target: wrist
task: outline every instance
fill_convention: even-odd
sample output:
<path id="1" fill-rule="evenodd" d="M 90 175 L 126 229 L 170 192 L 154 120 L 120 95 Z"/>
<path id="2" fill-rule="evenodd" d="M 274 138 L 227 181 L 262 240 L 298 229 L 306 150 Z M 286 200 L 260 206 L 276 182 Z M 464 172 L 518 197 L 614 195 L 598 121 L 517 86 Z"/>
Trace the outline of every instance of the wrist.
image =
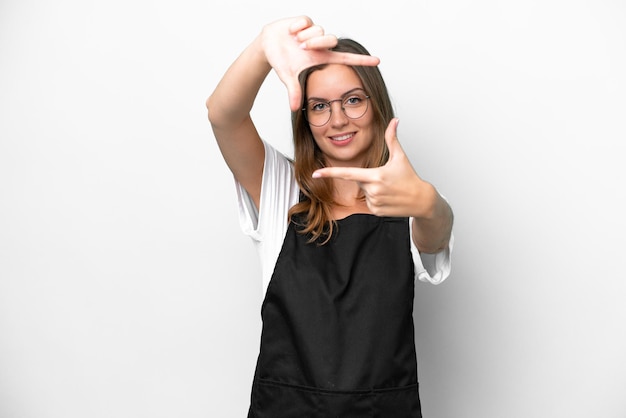
<path id="1" fill-rule="evenodd" d="M 251 65 L 253 65 L 267 73 L 271 70 L 271 66 L 268 59 L 265 50 L 266 42 L 262 32 L 261 34 L 254 39 L 252 43 L 248 46 L 247 51 L 249 55 L 249 59 L 251 60 Z"/>
<path id="2" fill-rule="evenodd" d="M 415 188 L 415 192 L 412 199 L 413 203 L 412 206 L 414 210 L 411 217 L 417 220 L 430 220 L 436 217 L 438 200 L 440 197 L 434 186 L 427 182 L 420 180 L 419 184 Z"/>

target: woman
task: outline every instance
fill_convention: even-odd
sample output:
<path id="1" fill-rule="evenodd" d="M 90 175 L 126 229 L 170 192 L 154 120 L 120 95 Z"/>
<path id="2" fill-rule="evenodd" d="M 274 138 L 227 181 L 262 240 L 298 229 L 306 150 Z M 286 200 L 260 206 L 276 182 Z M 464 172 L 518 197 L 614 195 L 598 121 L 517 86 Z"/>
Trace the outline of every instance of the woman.
<path id="1" fill-rule="evenodd" d="M 249 417 L 421 417 L 412 315 L 414 278 L 437 283 L 449 276 L 453 218 L 451 208 L 431 184 L 421 179 L 411 166 L 396 137 L 397 124 L 382 76 L 376 66 L 380 62 L 356 42 L 328 35 L 306 16 L 269 23 L 229 68 L 207 102 L 210 122 L 223 156 L 237 183 L 242 229 L 253 238 L 261 258 L 265 295 L 262 310 L 263 326 L 260 351 L 252 391 Z M 249 113 L 263 81 L 273 68 L 288 89 L 296 154 L 293 163 L 260 138 Z"/>

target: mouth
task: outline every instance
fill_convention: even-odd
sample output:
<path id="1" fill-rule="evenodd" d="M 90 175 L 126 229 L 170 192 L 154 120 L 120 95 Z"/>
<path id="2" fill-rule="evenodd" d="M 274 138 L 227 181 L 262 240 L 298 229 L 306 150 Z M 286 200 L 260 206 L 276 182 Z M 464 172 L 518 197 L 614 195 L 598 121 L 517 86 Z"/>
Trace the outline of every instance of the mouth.
<path id="1" fill-rule="evenodd" d="M 354 138 L 355 134 L 354 132 L 350 132 L 352 133 L 348 133 L 335 136 L 329 136 L 330 140 L 334 142 L 341 143 L 347 142 Z"/>

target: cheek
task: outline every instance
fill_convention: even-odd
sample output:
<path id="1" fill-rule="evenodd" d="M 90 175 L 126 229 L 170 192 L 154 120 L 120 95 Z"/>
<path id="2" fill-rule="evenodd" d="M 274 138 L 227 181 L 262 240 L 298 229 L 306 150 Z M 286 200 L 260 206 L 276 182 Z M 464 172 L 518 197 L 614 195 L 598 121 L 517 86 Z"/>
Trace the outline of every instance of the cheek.
<path id="1" fill-rule="evenodd" d="M 313 136 L 314 140 L 318 145 L 318 147 L 320 143 L 325 136 L 324 134 L 324 130 L 321 128 L 311 127 L 311 132 Z"/>
<path id="2" fill-rule="evenodd" d="M 361 127 L 365 134 L 369 137 L 370 141 L 374 141 L 374 137 L 377 131 L 376 127 L 373 122 L 373 118 L 370 114 L 367 118 L 363 117 Z"/>

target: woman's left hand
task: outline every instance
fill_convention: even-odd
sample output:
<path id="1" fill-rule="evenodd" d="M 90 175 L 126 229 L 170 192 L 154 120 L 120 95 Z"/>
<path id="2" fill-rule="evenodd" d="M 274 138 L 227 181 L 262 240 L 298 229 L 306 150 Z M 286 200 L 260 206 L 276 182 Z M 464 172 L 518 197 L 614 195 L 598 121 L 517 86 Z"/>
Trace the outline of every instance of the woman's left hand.
<path id="1" fill-rule="evenodd" d="M 313 177 L 320 178 L 327 177 L 355 181 L 363 191 L 369 210 L 376 216 L 411 216 L 417 218 L 427 218 L 431 217 L 439 195 L 431 184 L 421 179 L 412 166 L 398 141 L 397 134 L 398 119 L 394 118 L 389 124 L 385 133 L 385 138 L 389 151 L 389 159 L 385 165 L 377 168 L 329 167 L 318 169 L 313 173 Z"/>

